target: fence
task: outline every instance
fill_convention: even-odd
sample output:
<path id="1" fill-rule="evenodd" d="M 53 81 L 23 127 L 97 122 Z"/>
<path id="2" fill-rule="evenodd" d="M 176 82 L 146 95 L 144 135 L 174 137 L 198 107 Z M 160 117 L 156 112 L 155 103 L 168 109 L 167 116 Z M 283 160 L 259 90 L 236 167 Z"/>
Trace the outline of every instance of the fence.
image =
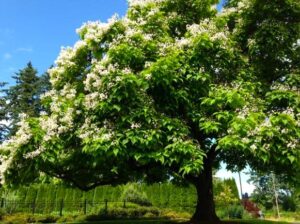
<path id="1" fill-rule="evenodd" d="M 126 201 L 110 201 L 106 200 L 102 201 L 90 201 L 86 199 L 82 201 L 76 201 L 78 202 L 70 201 L 66 201 L 62 199 L 54 202 L 53 201 L 43 202 L 31 201 L 33 202 L 26 202 L 18 200 L 8 200 L 2 197 L 0 206 L 6 213 L 10 214 L 17 213 L 22 212 L 20 213 L 41 214 L 47 214 L 63 216 L 64 215 L 77 215 L 81 214 L 85 215 L 92 214 L 97 214 L 101 211 L 105 213 L 110 209 L 117 208 L 137 208 L 137 205 L 134 203 Z M 173 207 L 172 209 L 178 210 L 182 209 L 186 211 L 189 210 L 193 211 L 195 207 L 188 204 L 182 204 L 176 208 Z M 163 209 L 162 208 L 157 209 Z"/>
<path id="2" fill-rule="evenodd" d="M 22 212 L 36 214 L 54 214 L 62 216 L 65 213 L 70 213 L 85 214 L 94 213 L 101 210 L 108 210 L 108 206 L 113 207 L 121 207 L 126 208 L 127 201 L 108 201 L 108 200 L 96 202 L 86 200 L 77 202 L 71 201 L 65 201 L 62 199 L 58 202 L 35 202 L 37 201 L 29 202 L 25 202 L 14 200 L 7 200 L 3 198 L 1 200 L 1 208 L 5 210 L 7 213 L 11 213 Z"/>

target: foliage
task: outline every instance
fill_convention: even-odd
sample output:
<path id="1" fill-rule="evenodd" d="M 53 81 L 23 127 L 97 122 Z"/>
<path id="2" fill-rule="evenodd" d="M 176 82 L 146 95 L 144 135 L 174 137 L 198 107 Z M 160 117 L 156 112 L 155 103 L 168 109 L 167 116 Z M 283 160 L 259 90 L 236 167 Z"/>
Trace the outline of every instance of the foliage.
<path id="1" fill-rule="evenodd" d="M 186 212 L 190 214 L 194 212 L 194 207 L 197 200 L 195 187 L 191 186 L 178 186 L 170 183 L 154 184 L 150 185 L 133 183 L 121 186 L 100 186 L 88 192 L 83 192 L 78 189 L 70 188 L 63 185 L 43 184 L 32 185 L 27 187 L 19 187 L 15 189 L 9 189 L 1 188 L 0 197 L 11 203 L 13 207 L 11 211 L 17 212 L 15 211 L 27 212 L 32 210 L 25 205 L 31 205 L 34 201 L 36 204 L 35 212 L 43 214 L 53 212 L 59 213 L 61 200 L 65 202 L 63 208 L 64 212 L 83 212 L 82 203 L 87 199 L 87 212 L 94 212 L 103 207 L 103 202 L 108 199 L 108 206 L 113 205 L 123 206 L 123 200 L 129 188 L 131 193 L 133 188 L 135 198 L 139 197 L 139 203 L 150 205 L 163 209 L 167 209 L 176 213 L 181 212 Z M 217 198 L 222 193 L 223 185 L 227 186 L 228 181 L 215 180 L 214 191 Z M 225 208 L 219 205 L 221 204 L 217 199 L 216 201 L 218 210 L 225 210 Z M 229 186 L 233 193 L 234 186 L 229 185 Z M 238 195 L 234 195 L 233 198 L 238 198 Z M 147 194 L 147 199 L 142 195 Z M 10 205 L 9 203 L 6 205 L 7 209 Z M 13 202 L 23 202 L 20 204 Z M 126 207 L 128 207 L 128 202 L 127 200 Z"/>
<path id="2" fill-rule="evenodd" d="M 236 205 L 234 206 L 230 206 L 228 210 L 229 218 L 232 219 L 241 219 L 243 218 L 244 208 L 240 205 Z"/>
<path id="3" fill-rule="evenodd" d="M 212 168 L 222 161 L 232 170 L 239 170 L 249 165 L 254 169 L 288 173 L 293 176 L 299 169 L 300 158 L 299 141 L 300 137 L 299 52 L 300 26 L 296 25 L 300 17 L 300 4 L 298 0 L 243 0 L 231 5 L 218 14 L 212 6 L 218 2 L 214 0 L 145 0 L 130 0 L 127 15 L 122 18 L 114 17 L 106 23 L 88 22 L 77 30 L 80 40 L 71 48 L 62 49 L 55 66 L 49 72 L 52 89 L 44 94 L 42 101 L 49 112 L 39 117 L 27 117 L 22 120 L 20 129 L 10 141 L 2 145 L 2 149 L 10 154 L 11 161 L 5 175 L 8 184 L 18 184 L 34 180 L 42 173 L 62 179 L 86 191 L 100 185 L 125 183 L 129 181 L 144 180 L 151 182 L 165 180 L 173 176 L 195 185 L 207 199 L 199 197 L 194 220 L 199 222 L 200 207 L 207 208 L 206 221 L 215 219 L 212 190 Z"/>
<path id="4" fill-rule="evenodd" d="M 0 83 L 0 117 L 0 142 L 2 143 L 5 139 L 8 132 L 8 128 L 7 121 L 6 107 L 5 90 L 2 88 L 7 84 L 3 83 Z"/>
<path id="5" fill-rule="evenodd" d="M 142 190 L 137 189 L 138 187 L 137 185 L 133 184 L 129 184 L 124 187 L 121 198 L 126 201 L 135 203 L 139 205 L 146 206 L 150 206 L 152 205 L 150 201 L 148 199 L 146 193 L 141 191 Z"/>
<path id="6" fill-rule="evenodd" d="M 0 220 L 2 220 L 4 215 L 6 214 L 4 213 L 6 213 L 4 209 L 1 208 L 0 211 Z"/>
<path id="7" fill-rule="evenodd" d="M 236 182 L 234 178 L 223 179 L 215 178 L 214 181 L 214 188 L 215 199 L 217 204 L 221 204 L 222 203 L 218 203 L 218 199 L 221 199 L 222 197 L 223 196 L 219 196 L 223 193 L 228 194 L 228 192 L 231 196 L 230 200 L 234 200 L 232 202 L 236 201 L 237 202 L 238 202 L 240 198 Z"/>
<path id="8" fill-rule="evenodd" d="M 260 204 L 265 207 L 266 210 L 272 209 L 275 205 L 275 195 L 272 177 L 273 174 L 267 174 L 263 173 L 263 174 L 255 172 L 251 172 L 250 179 L 249 181 L 255 186 L 255 190 L 251 195 L 251 199 L 256 203 Z M 294 185 L 290 183 L 285 175 L 276 175 L 275 182 L 275 190 L 278 195 L 278 201 L 284 211 L 296 211 L 296 201 L 297 199 Z"/>
<path id="9" fill-rule="evenodd" d="M 107 219 L 134 218 L 141 218 L 145 216 L 159 217 L 160 215 L 160 210 L 156 208 L 152 207 L 138 207 L 134 208 L 117 208 L 107 209 L 109 210 L 102 209 L 96 217 L 97 219 L 95 220 L 95 219 L 87 218 L 87 221 L 94 221 L 101 219 Z"/>
<path id="10" fill-rule="evenodd" d="M 7 108 L 7 112 L 10 119 L 11 125 L 10 135 L 14 135 L 17 130 L 17 123 L 20 122 L 20 114 L 26 114 L 31 117 L 35 117 L 39 115 L 39 111 L 38 84 L 38 80 L 37 71 L 32 65 L 30 61 L 25 68 L 20 70 L 12 77 L 15 79 L 16 85 L 11 87 L 7 90 L 7 94 L 6 99 L 8 103 Z"/>
<path id="11" fill-rule="evenodd" d="M 229 206 L 229 205 L 237 203 L 238 201 L 234 196 L 234 195 L 229 187 L 225 185 L 223 188 L 223 190 L 220 194 L 215 197 L 216 198 L 216 202 L 217 200 L 221 205 L 225 206 Z"/>
<path id="12" fill-rule="evenodd" d="M 297 205 L 294 198 L 290 196 L 287 196 L 283 198 L 282 203 L 282 208 L 284 211 L 288 211 L 295 212 L 297 208 Z"/>

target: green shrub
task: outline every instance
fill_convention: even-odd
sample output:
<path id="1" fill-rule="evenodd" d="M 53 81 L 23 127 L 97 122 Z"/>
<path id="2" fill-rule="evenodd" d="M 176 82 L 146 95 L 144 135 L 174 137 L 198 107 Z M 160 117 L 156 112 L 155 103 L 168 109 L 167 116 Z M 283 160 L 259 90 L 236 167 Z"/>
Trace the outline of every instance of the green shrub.
<path id="1" fill-rule="evenodd" d="M 6 211 L 2 208 L 0 208 L 0 219 L 1 221 L 6 213 Z"/>
<path id="2" fill-rule="evenodd" d="M 241 219 L 243 218 L 243 214 L 244 210 L 242 206 L 238 205 L 233 205 L 235 206 L 231 206 L 228 208 L 228 212 L 229 218 L 234 219 Z"/>
<path id="3" fill-rule="evenodd" d="M 59 217 L 56 221 L 55 223 L 68 223 L 77 222 L 75 223 L 79 222 L 80 223 L 85 221 L 86 216 L 82 215 L 81 216 L 73 215 L 69 215 L 67 216 Z"/>
<path id="4" fill-rule="evenodd" d="M 5 216 L 3 219 L 3 223 L 8 224 L 22 224 L 31 223 L 35 223 L 36 221 L 35 217 L 34 217 L 31 215 L 23 213 L 17 213 L 13 215 Z"/>
<path id="5" fill-rule="evenodd" d="M 291 197 L 286 196 L 286 197 L 283 198 L 282 205 L 282 209 L 285 211 L 290 211 L 295 212 L 296 210 L 297 204 L 296 206 L 295 200 Z"/>
<path id="6" fill-rule="evenodd" d="M 140 207 L 132 208 L 120 208 L 122 207 L 116 208 L 109 208 L 108 210 L 102 209 L 101 209 L 97 215 L 90 215 L 86 216 L 86 221 L 96 221 L 106 219 L 113 219 L 134 218 L 153 217 L 159 217 L 160 213 L 160 212 L 157 208 L 151 207 L 144 207 L 138 206 Z"/>
<path id="7" fill-rule="evenodd" d="M 143 192 L 139 189 L 138 188 L 135 184 L 129 184 L 124 187 L 124 189 L 121 198 L 126 201 L 129 202 L 135 203 L 142 206 L 150 206 L 152 205 L 150 201 L 149 201 L 147 196 L 145 192 Z"/>
<path id="8" fill-rule="evenodd" d="M 191 217 L 191 213 L 185 212 L 176 211 L 167 209 L 163 210 L 162 209 L 160 216 L 168 219 L 190 219 Z"/>
<path id="9" fill-rule="evenodd" d="M 59 218 L 51 215 L 47 215 L 43 216 L 45 215 L 38 217 L 36 218 L 36 222 L 41 223 L 56 223 L 56 222 L 58 219 Z"/>
<path id="10" fill-rule="evenodd" d="M 228 219 L 228 211 L 224 209 L 218 209 L 216 213 L 217 213 L 217 216 L 221 219 Z"/>

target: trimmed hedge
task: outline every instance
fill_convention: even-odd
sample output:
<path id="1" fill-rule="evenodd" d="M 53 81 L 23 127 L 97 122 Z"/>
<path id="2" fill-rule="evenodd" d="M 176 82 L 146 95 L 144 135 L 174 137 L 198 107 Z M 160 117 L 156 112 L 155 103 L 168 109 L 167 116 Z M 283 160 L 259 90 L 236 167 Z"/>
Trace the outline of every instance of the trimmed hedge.
<path id="1" fill-rule="evenodd" d="M 27 205 L 27 210 L 24 210 L 24 205 L 13 205 L 21 207 L 13 211 L 30 212 L 32 209 L 30 205 L 34 202 L 36 203 L 35 212 L 38 213 L 51 213 L 51 211 L 57 211 L 60 209 L 62 201 L 64 213 L 70 213 L 78 211 L 82 212 L 85 205 L 88 213 L 96 211 L 105 207 L 104 201 L 107 200 L 109 204 L 113 204 L 113 202 L 119 202 L 121 205 L 124 197 L 124 191 L 131 185 L 133 185 L 135 190 L 141 193 L 143 201 L 147 202 L 146 204 L 159 208 L 168 208 L 177 211 L 184 211 L 192 213 L 194 209 L 197 200 L 196 195 L 196 189 L 192 186 L 177 186 L 170 183 L 159 183 L 150 185 L 138 183 L 116 186 L 100 186 L 88 192 L 83 192 L 78 189 L 68 188 L 62 185 L 41 184 L 33 185 L 29 187 L 21 187 L 17 189 L 0 189 L 0 197 L 4 198 L 8 201 L 20 201 Z M 219 194 L 223 184 L 229 185 L 237 198 L 238 198 L 238 193 L 236 184 L 234 179 L 228 179 L 223 181 L 219 180 L 215 180 L 214 189 L 215 194 Z M 86 205 L 83 204 L 87 201 Z"/>

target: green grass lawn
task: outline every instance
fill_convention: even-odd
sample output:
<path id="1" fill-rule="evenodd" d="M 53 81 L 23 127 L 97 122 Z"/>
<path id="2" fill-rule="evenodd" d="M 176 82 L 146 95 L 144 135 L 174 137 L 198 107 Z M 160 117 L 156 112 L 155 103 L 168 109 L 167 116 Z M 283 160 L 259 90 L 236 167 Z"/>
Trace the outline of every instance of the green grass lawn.
<path id="1" fill-rule="evenodd" d="M 272 221 L 260 220 L 231 220 L 233 221 L 228 221 L 228 223 L 234 223 L 249 224 L 291 224 L 291 222 Z M 224 223 L 227 223 L 225 220 Z"/>
<path id="2" fill-rule="evenodd" d="M 125 224 L 123 223 L 128 224 L 187 224 L 187 222 L 176 221 L 172 221 L 154 220 L 112 220 L 111 221 L 107 221 L 91 222 L 88 223 L 93 224 Z M 225 221 L 222 223 L 227 224 L 251 224 L 290 224 L 294 222 L 278 222 L 274 221 L 256 220 L 228 220 L 230 221 Z M 84 223 L 76 223 L 79 224 L 87 224 L 86 222 Z"/>

